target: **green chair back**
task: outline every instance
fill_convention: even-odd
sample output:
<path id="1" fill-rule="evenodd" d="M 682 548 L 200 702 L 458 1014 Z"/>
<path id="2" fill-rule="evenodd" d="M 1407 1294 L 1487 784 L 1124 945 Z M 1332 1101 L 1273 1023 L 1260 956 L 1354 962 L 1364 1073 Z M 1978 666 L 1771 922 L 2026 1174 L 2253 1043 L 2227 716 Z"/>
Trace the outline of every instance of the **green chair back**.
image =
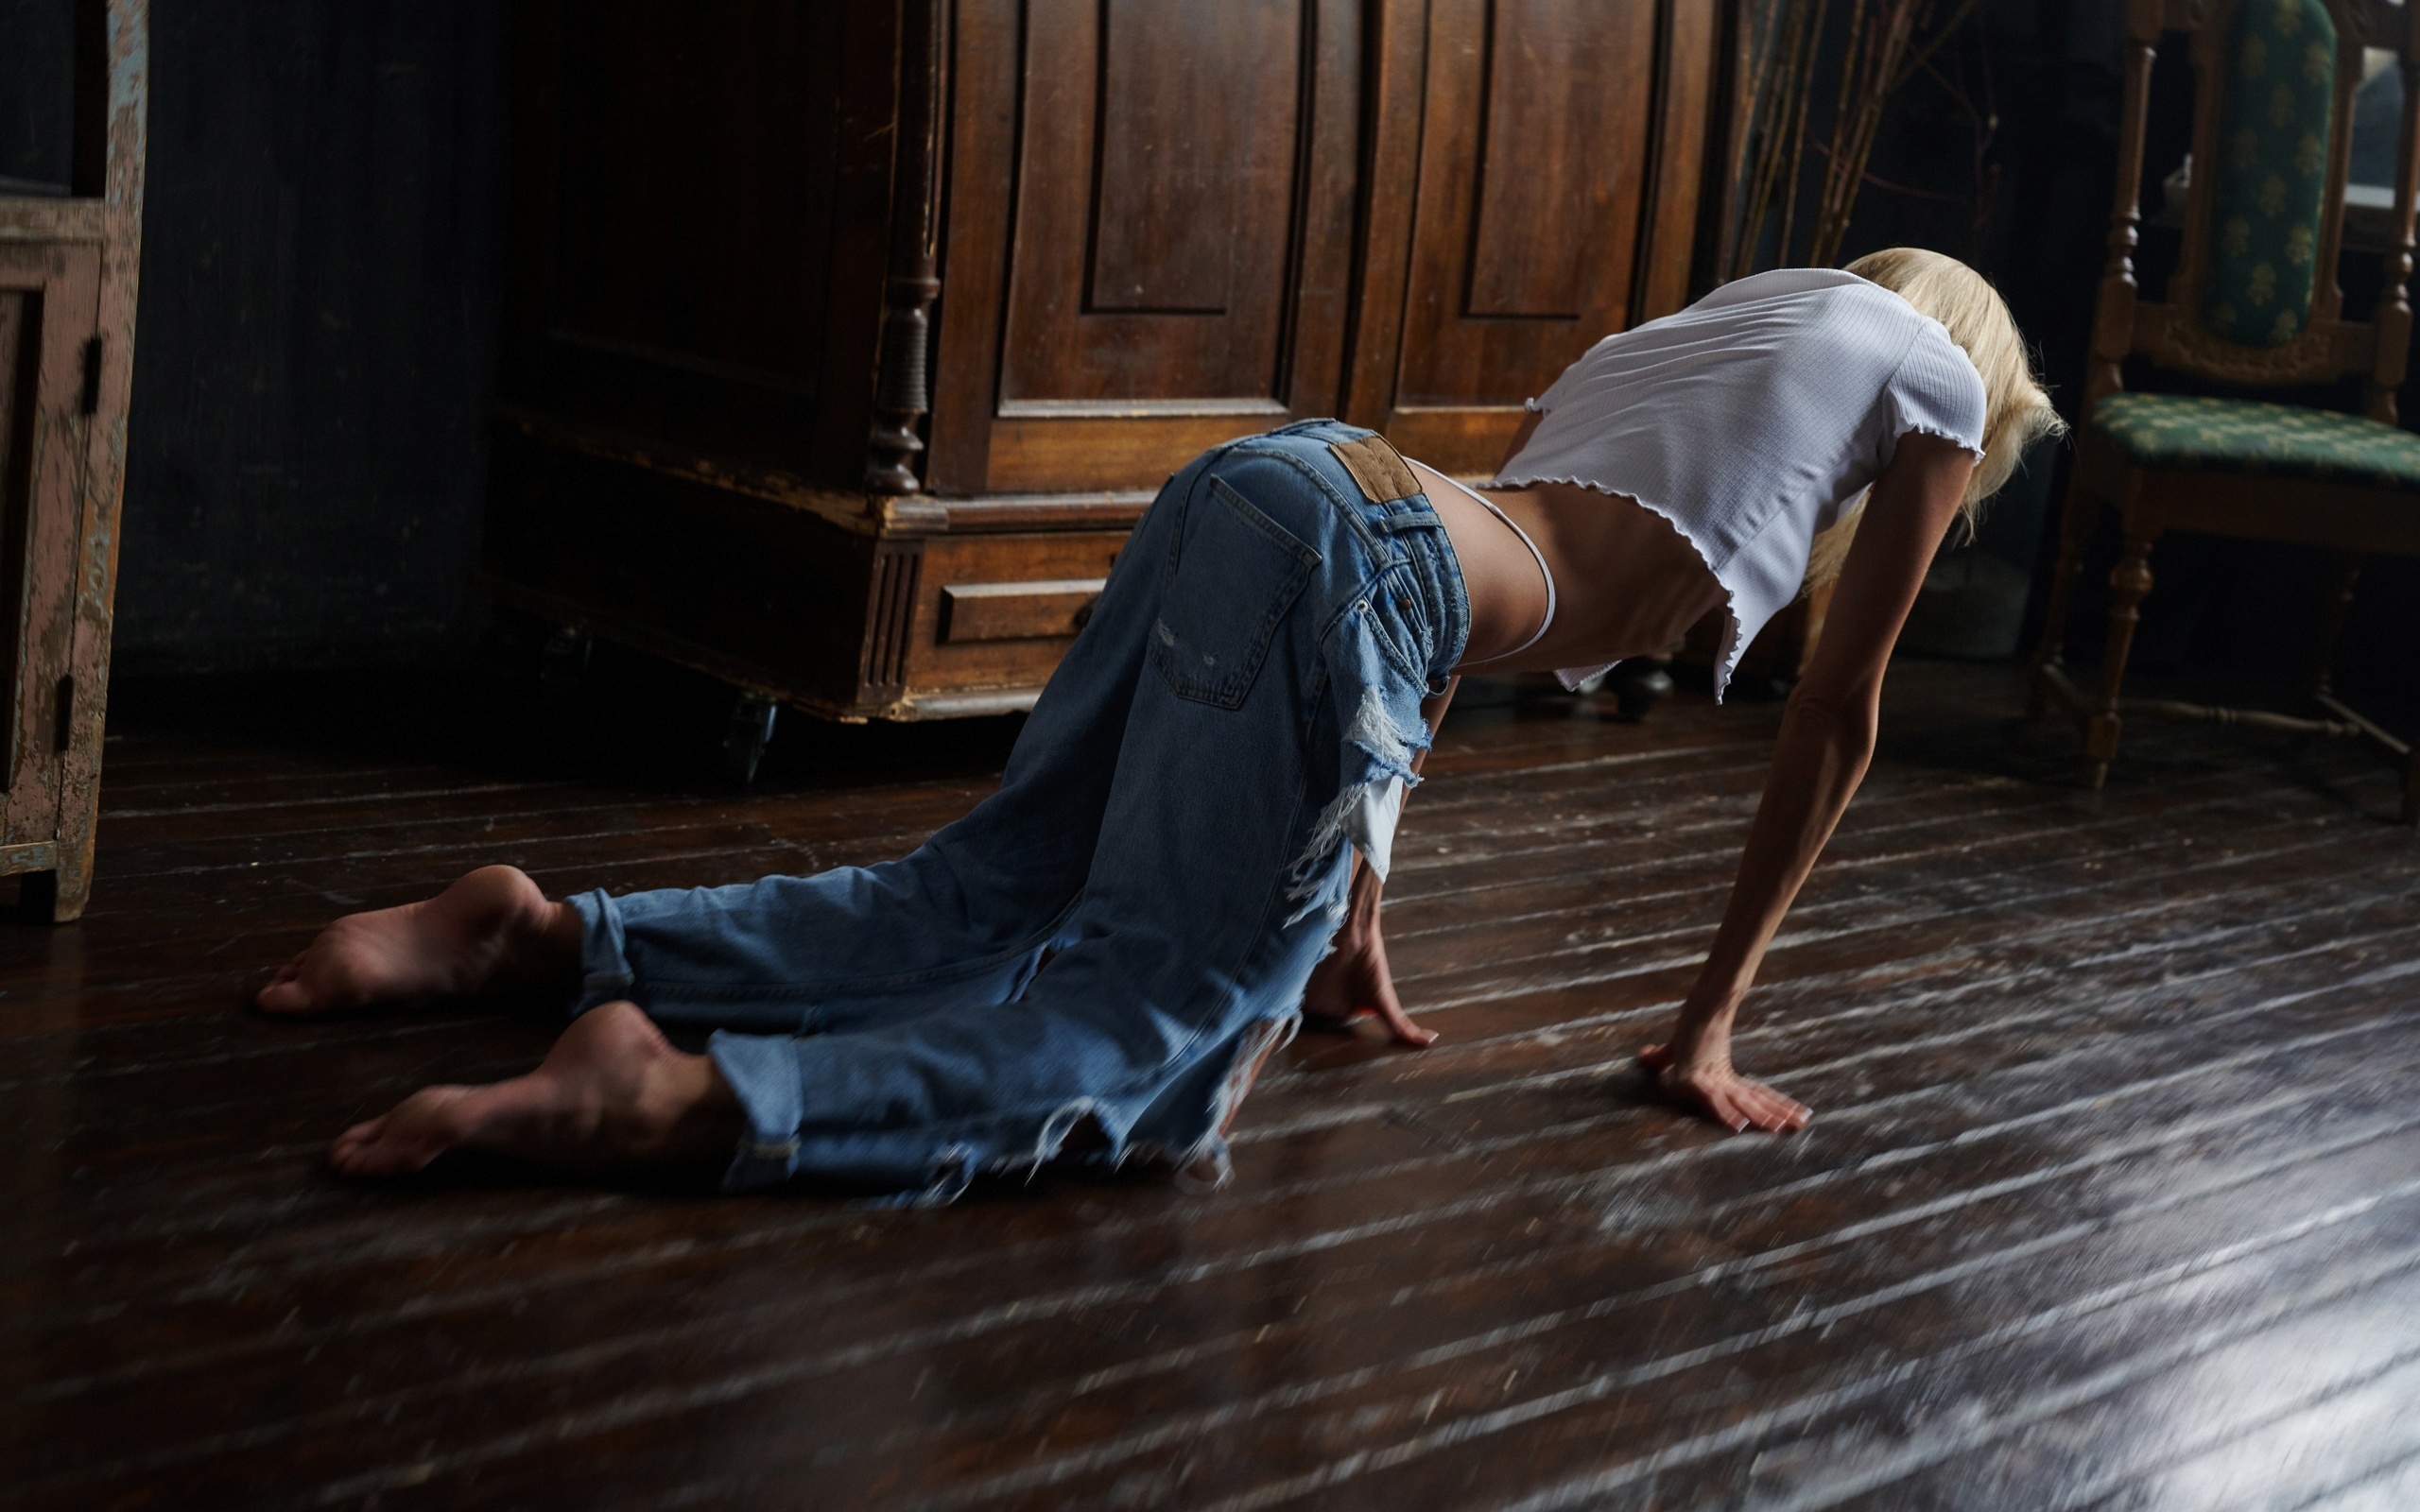
<path id="1" fill-rule="evenodd" d="M 2221 48 L 2221 159 L 2216 164 L 2204 260 L 2208 271 L 2201 304 L 2202 321 L 2210 334 L 2235 345 L 2273 348 L 2293 343 L 2308 327 L 2319 289 L 2319 249 L 2326 225 L 2329 149 L 2336 138 L 2335 110 L 2340 55 L 2335 23 L 2322 0 L 2242 0 L 2226 29 Z"/>
<path id="2" fill-rule="evenodd" d="M 2127 36 L 2118 200 L 2087 370 L 2087 404 L 2123 387 L 2120 365 L 2130 354 L 2220 384 L 2277 387 L 2325 383 L 2355 373 L 2366 376 L 2364 413 L 2391 421 L 2410 341 L 2411 219 L 2420 131 L 2414 60 L 2420 50 L 2420 0 L 2125 0 Z M 2406 113 L 2398 136 L 2397 193 L 2381 296 L 2371 320 L 2344 321 L 2336 266 L 2342 236 L 2351 115 L 2366 45 L 2392 49 L 2407 81 Z M 2144 180 L 2143 151 L 2153 56 L 2179 32 L 2189 33 L 2196 96 L 2192 174 L 2179 263 L 2160 300 L 2146 299 L 2135 284 L 2133 262 Z"/>

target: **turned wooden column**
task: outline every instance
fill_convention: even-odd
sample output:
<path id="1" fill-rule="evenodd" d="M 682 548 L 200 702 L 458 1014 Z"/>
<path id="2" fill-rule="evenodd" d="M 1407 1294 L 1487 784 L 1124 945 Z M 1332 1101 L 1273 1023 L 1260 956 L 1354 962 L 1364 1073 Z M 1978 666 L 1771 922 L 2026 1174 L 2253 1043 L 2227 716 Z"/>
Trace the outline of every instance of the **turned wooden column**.
<path id="1" fill-rule="evenodd" d="M 902 497 L 921 490 L 915 461 L 925 448 L 917 428 L 929 408 L 930 310 L 941 290 L 936 263 L 936 238 L 940 105 L 944 51 L 940 0 L 908 0 L 902 18 L 900 85 L 893 179 L 891 247 L 878 353 L 873 424 L 864 481 L 870 493 Z"/>

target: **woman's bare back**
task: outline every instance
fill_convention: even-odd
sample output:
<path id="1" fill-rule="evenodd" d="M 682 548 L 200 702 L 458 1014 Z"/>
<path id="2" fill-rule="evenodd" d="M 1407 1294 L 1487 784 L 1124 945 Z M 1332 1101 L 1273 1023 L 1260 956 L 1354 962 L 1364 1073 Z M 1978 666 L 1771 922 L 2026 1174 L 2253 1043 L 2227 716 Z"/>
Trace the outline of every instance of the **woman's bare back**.
<path id="1" fill-rule="evenodd" d="M 1557 599 L 1553 622 L 1537 643 L 1508 656 L 1536 630 L 1547 602 L 1537 563 L 1513 531 L 1432 470 L 1416 463 L 1430 484 L 1429 497 L 1443 522 L 1464 576 L 1473 628 L 1462 664 L 1500 672 L 1586 666 L 1669 650 L 1697 620 L 1724 603 L 1724 591 L 1697 551 L 1670 523 L 1633 500 L 1568 484 L 1544 484 L 1522 490 L 1489 490 L 1487 496 L 1529 535 L 1556 580 Z"/>

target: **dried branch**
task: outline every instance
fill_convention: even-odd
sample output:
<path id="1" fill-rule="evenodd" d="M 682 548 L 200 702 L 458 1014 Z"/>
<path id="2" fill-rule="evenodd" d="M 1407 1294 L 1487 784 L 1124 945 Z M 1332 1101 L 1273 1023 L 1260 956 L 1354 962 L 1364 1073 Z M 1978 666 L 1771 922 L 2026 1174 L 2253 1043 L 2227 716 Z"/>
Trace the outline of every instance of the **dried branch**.
<path id="1" fill-rule="evenodd" d="M 1826 121 L 1814 119 L 1815 75 L 1824 47 L 1829 0 L 1752 0 L 1751 46 L 1744 72 L 1745 129 L 1734 153 L 1733 192 L 1740 197 L 1717 264 L 1725 278 L 1742 277 L 1757 266 L 1766 226 L 1779 215 L 1773 260 L 1783 266 L 1797 261 L 1801 198 L 1807 187 L 1809 148 L 1818 157 L 1806 233 L 1805 263 L 1829 266 L 1845 243 L 1860 189 L 1873 180 L 1866 167 L 1892 100 L 1920 72 L 1939 81 L 1974 124 L 1977 199 L 1973 232 L 1979 239 L 1988 214 L 1990 173 L 1984 161 L 1997 121 L 1995 112 L 1980 110 L 1933 61 L 1975 13 L 1979 0 L 1849 0 L 1835 95 Z M 1984 90 L 1991 89 L 1986 59 Z"/>

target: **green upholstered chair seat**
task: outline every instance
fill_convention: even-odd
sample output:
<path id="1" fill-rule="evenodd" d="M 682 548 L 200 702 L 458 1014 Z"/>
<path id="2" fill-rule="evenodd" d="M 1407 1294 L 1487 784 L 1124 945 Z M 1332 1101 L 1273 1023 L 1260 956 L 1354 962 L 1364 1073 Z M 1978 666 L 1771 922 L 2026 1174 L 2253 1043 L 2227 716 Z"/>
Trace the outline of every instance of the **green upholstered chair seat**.
<path id="1" fill-rule="evenodd" d="M 2218 398 L 2123 392 L 2106 396 L 2091 411 L 2086 427 L 2136 467 L 2250 472 L 2376 487 L 2420 493 L 2420 435 L 2358 416 L 2301 406 Z"/>

